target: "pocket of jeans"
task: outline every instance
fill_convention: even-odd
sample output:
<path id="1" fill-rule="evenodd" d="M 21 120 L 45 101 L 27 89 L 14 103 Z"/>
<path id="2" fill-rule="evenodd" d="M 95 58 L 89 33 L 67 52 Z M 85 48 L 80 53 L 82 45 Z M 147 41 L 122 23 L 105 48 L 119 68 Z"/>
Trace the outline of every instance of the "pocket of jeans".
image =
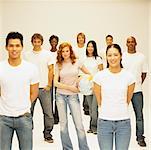
<path id="1" fill-rule="evenodd" d="M 3 115 L 0 115 L 0 118 L 3 118 Z"/>
<path id="2" fill-rule="evenodd" d="M 31 113 L 28 113 L 28 112 L 23 115 L 26 117 L 30 117 L 28 118 L 32 117 Z"/>

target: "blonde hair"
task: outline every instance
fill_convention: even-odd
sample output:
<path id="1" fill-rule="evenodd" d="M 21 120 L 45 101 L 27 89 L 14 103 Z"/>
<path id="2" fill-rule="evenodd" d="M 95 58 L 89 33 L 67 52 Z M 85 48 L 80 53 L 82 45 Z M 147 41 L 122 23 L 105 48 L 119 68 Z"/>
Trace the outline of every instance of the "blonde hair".
<path id="1" fill-rule="evenodd" d="M 77 39 L 77 43 L 80 43 L 78 41 L 78 37 L 81 36 L 84 38 L 84 44 L 86 40 L 85 34 L 81 32 L 79 34 L 78 32 Z"/>

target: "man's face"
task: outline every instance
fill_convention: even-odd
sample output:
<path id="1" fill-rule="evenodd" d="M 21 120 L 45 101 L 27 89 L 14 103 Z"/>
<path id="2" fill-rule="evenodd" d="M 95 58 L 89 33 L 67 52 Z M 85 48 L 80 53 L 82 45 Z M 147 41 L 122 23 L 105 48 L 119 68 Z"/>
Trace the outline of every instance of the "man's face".
<path id="1" fill-rule="evenodd" d="M 37 38 L 35 38 L 34 40 L 33 38 L 32 44 L 34 48 L 41 48 L 42 43 L 41 39 Z"/>
<path id="2" fill-rule="evenodd" d="M 127 45 L 129 51 L 135 51 L 135 48 L 137 44 L 135 38 L 131 37 L 130 36 L 127 40 L 126 46 Z"/>
<path id="3" fill-rule="evenodd" d="M 106 41 L 107 46 L 112 44 L 113 42 L 113 38 L 109 37 L 108 38 L 107 36 Z"/>
<path id="4" fill-rule="evenodd" d="M 21 57 L 21 52 L 23 48 L 23 45 L 22 47 L 20 39 L 9 39 L 8 44 L 6 47 L 6 49 L 8 52 L 9 58 L 13 59 L 17 59 Z"/>

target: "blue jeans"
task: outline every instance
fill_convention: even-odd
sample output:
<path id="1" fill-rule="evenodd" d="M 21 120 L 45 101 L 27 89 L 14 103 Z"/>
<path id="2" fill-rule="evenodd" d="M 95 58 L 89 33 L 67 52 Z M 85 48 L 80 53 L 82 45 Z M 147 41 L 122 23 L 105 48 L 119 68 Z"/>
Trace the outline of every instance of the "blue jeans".
<path id="1" fill-rule="evenodd" d="M 33 126 L 32 117 L 30 113 L 27 113 L 26 115 L 18 117 L 12 117 L 4 116 L 0 115 L 0 150 L 11 150 L 12 144 L 12 142 L 14 131 L 16 132 L 19 143 L 19 149 L 22 150 L 32 150 L 32 130 Z"/>
<path id="2" fill-rule="evenodd" d="M 136 135 L 137 139 L 136 140 L 138 141 L 144 138 L 143 133 L 144 135 L 144 126 L 143 111 L 143 93 L 141 92 L 136 92 L 138 93 L 134 93 L 132 99 L 132 103 L 135 114 L 136 120 Z"/>
<path id="3" fill-rule="evenodd" d="M 130 119 L 116 121 L 112 121 L 108 120 L 98 119 L 97 134 L 100 150 L 113 150 L 113 141 L 115 138 L 115 150 L 128 150 L 129 144 L 130 143 L 131 131 Z"/>
<path id="4" fill-rule="evenodd" d="M 38 97 L 40 101 L 41 106 L 43 111 L 44 117 L 44 129 L 43 134 L 44 132 L 44 138 L 52 137 L 51 132 L 53 128 L 54 122 L 54 120 L 52 111 L 52 107 L 51 98 L 50 91 L 44 91 L 44 90 L 40 88 L 39 90 L 39 94 Z M 31 113 L 33 117 L 34 109 L 35 105 L 37 100 L 35 100 L 32 104 L 31 109 Z"/>
<path id="5" fill-rule="evenodd" d="M 80 104 L 79 99 L 77 94 L 73 95 L 65 95 L 57 93 L 56 96 L 56 101 L 58 109 L 59 115 L 60 128 L 61 138 L 63 149 L 64 150 L 73 150 L 73 147 L 69 136 L 68 125 L 67 110 L 67 106 L 68 104 L 71 114 L 76 130 L 78 139 L 79 147 L 80 150 L 89 150 L 87 143 L 86 137 L 84 129 L 82 122 L 82 120 L 80 108 Z"/>
<path id="6" fill-rule="evenodd" d="M 98 112 L 98 108 L 97 101 L 95 95 L 87 95 L 86 98 L 87 101 L 89 106 L 90 120 L 90 129 L 93 131 L 97 131 L 97 126 Z"/>

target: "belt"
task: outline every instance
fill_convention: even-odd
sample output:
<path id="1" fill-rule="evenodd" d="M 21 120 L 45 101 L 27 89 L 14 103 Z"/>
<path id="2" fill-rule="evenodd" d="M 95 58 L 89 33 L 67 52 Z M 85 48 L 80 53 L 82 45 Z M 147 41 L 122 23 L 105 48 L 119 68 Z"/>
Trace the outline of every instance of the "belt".
<path id="1" fill-rule="evenodd" d="M 23 114 L 18 116 L 18 117 L 15 118 L 23 117 L 27 117 L 31 116 L 31 113 L 27 112 Z"/>

